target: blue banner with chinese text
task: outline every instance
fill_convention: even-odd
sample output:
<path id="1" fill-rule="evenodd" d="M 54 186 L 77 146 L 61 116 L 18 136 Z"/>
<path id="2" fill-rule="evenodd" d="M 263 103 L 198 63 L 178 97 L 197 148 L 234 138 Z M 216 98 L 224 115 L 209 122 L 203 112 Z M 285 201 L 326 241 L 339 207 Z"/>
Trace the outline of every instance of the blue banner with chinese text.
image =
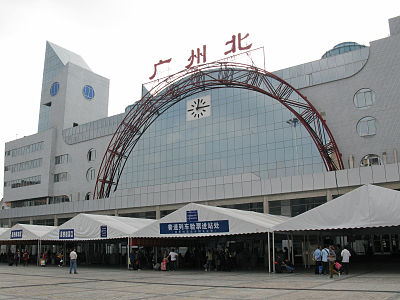
<path id="1" fill-rule="evenodd" d="M 199 233 L 212 233 L 229 232 L 229 220 L 216 220 L 214 221 L 208 221 L 188 222 L 166 223 L 160 223 L 160 234 L 176 234 Z"/>

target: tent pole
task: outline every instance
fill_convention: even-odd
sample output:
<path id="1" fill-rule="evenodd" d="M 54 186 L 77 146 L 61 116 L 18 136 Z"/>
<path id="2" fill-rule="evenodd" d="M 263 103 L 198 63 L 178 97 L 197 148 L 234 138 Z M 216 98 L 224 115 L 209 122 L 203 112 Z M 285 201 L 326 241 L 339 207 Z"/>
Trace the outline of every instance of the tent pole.
<path id="1" fill-rule="evenodd" d="M 270 248 L 270 232 L 268 232 L 267 236 L 268 240 L 267 245 L 268 249 L 267 254 L 268 252 L 268 269 L 270 274 L 271 272 L 271 263 Z"/>
<path id="2" fill-rule="evenodd" d="M 310 268 L 309 253 L 310 244 L 309 239 L 309 235 L 307 232 L 307 266 L 308 270 Z"/>
<path id="3" fill-rule="evenodd" d="M 275 247 L 274 236 L 274 232 L 272 232 L 272 239 L 273 255 L 273 271 L 275 274 Z"/>
<path id="4" fill-rule="evenodd" d="M 127 240 L 127 268 L 129 271 L 129 267 L 130 253 L 130 237 L 128 237 Z"/>
<path id="5" fill-rule="evenodd" d="M 295 265 L 294 258 L 294 246 L 293 233 L 291 233 L 292 247 L 292 264 Z"/>
<path id="6" fill-rule="evenodd" d="M 37 251 L 37 266 L 39 266 L 39 262 L 40 258 L 39 255 L 40 251 L 39 248 L 40 240 L 38 240 Z"/>
<path id="7" fill-rule="evenodd" d="M 65 267 L 66 263 L 66 259 L 67 255 L 66 250 L 66 243 L 64 240 L 63 251 L 64 249 L 63 254 L 63 264 Z"/>
<path id="8" fill-rule="evenodd" d="M 306 268 L 306 250 L 305 252 L 306 248 L 306 237 L 304 233 L 303 238 L 303 251 L 304 265 L 305 270 Z"/>
<path id="9" fill-rule="evenodd" d="M 291 249 L 290 244 L 289 238 L 289 234 L 286 234 L 287 241 L 288 245 L 287 249 L 288 248 L 287 252 L 288 250 L 288 253 L 286 253 L 287 257 L 288 261 L 289 260 L 291 256 L 290 253 L 291 250 L 289 249 Z"/>

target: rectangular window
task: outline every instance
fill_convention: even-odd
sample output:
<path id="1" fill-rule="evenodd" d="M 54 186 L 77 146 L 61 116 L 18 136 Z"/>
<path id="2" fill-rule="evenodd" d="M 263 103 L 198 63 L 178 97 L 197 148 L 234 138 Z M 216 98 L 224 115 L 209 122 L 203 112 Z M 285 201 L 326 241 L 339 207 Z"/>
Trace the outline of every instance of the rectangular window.
<path id="1" fill-rule="evenodd" d="M 5 166 L 5 171 L 10 171 L 13 173 L 27 170 L 40 167 L 42 166 L 42 158 L 41 158 L 33 160 L 7 166 Z"/>
<path id="2" fill-rule="evenodd" d="M 41 177 L 39 174 L 38 176 L 34 176 L 26 178 L 20 179 L 4 182 L 4 187 L 18 188 L 28 186 L 39 184 L 41 183 Z"/>
<path id="3" fill-rule="evenodd" d="M 68 173 L 66 172 L 61 172 L 63 173 L 54 174 L 54 180 L 55 184 L 57 182 L 67 181 L 68 177 Z"/>
<path id="4" fill-rule="evenodd" d="M 6 151 L 6 156 L 12 155 L 12 157 L 20 156 L 22 155 L 26 155 L 26 154 L 42 150 L 43 146 L 43 142 L 40 142 L 36 143 L 21 147 Z"/>
<path id="5" fill-rule="evenodd" d="M 56 166 L 58 164 L 65 164 L 69 162 L 69 155 L 67 154 L 63 154 L 65 155 L 60 155 L 55 157 L 55 162 Z"/>

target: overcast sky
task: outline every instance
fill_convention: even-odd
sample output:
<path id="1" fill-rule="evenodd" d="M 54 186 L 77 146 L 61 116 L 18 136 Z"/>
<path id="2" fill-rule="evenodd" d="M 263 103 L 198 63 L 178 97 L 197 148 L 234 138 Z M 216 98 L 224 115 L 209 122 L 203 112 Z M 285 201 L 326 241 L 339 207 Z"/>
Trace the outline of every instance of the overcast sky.
<path id="1" fill-rule="evenodd" d="M 219 0 L 183 1 L 54 0 L 0 0 L 0 79 L 1 84 L 0 137 L 0 152 L 4 153 L 4 146 L 5 142 L 36 133 L 38 120 L 45 47 L 46 39 L 80 55 L 94 72 L 110 79 L 109 115 L 121 113 L 128 105 L 140 99 L 141 83 L 148 82 L 153 72 L 153 65 L 161 59 L 172 58 L 171 67 L 174 71 L 183 69 L 192 49 L 207 45 L 207 63 L 224 57 L 224 51 L 229 50 L 225 44 L 233 34 L 250 34 L 246 40 L 255 48 L 264 46 L 266 67 L 269 72 L 319 59 L 325 52 L 337 44 L 346 41 L 353 41 L 366 45 L 371 41 L 387 37 L 389 33 L 388 19 L 400 15 L 400 1 L 266 1 L 223 1 Z M 0 158 L 0 166 L 4 167 L 3 154 Z M 0 197 L 4 186 L 0 184 Z M 1 183 L 4 173 L 0 172 Z"/>

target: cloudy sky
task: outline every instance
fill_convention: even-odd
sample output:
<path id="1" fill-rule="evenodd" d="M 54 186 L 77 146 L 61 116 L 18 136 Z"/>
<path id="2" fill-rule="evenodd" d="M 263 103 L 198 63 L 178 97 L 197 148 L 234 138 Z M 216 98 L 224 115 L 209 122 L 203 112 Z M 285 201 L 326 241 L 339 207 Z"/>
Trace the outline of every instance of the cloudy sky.
<path id="1" fill-rule="evenodd" d="M 341 1 L 252 1 L 218 0 L 187 1 L 59 0 L 0 0 L 0 80 L 1 84 L 0 135 L 0 152 L 4 153 L 5 142 L 36 133 L 38 120 L 45 46 L 47 40 L 81 55 L 93 71 L 111 80 L 110 87 L 109 116 L 122 112 L 127 105 L 139 100 L 142 83 L 148 82 L 153 72 L 153 65 L 161 59 L 172 58 L 171 70 L 183 69 L 192 49 L 207 45 L 207 63 L 224 57 L 224 51 L 228 50 L 225 44 L 233 34 L 249 34 L 247 41 L 252 44 L 252 48 L 264 47 L 266 70 L 273 71 L 319 59 L 325 52 L 340 42 L 353 41 L 366 45 L 371 41 L 387 37 L 389 33 L 388 19 L 400 15 L 400 5 L 398 1 Z M 4 166 L 3 155 L 0 155 L 0 166 Z M 0 197 L 3 193 L 3 185 L 0 185 Z M 0 172 L 0 181 L 3 181 L 3 172 Z"/>

